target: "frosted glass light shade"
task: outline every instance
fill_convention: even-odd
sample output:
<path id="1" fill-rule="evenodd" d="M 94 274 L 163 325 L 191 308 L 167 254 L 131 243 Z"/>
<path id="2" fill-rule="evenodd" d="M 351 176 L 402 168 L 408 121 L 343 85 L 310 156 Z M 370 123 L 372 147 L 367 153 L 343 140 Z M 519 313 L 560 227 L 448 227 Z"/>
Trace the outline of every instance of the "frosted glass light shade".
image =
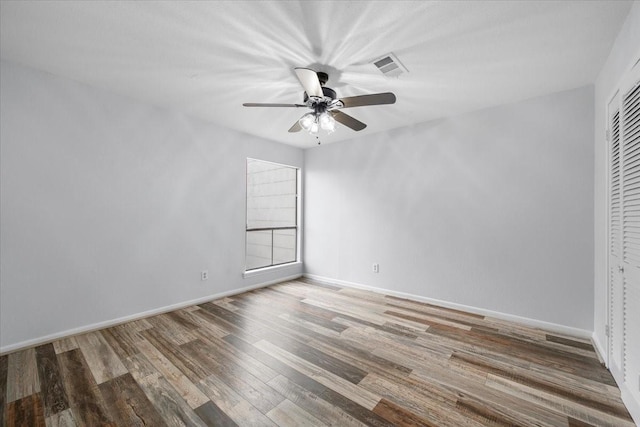
<path id="1" fill-rule="evenodd" d="M 299 123 L 302 128 L 308 131 L 310 131 L 311 128 L 313 124 L 316 124 L 316 118 L 314 113 L 308 113 L 304 115 L 299 119 Z"/>
<path id="2" fill-rule="evenodd" d="M 335 119 L 329 113 L 325 112 L 325 113 L 321 114 L 319 119 L 320 125 L 322 129 L 327 131 L 330 133 L 334 131 L 335 129 L 335 124 L 336 126 Z"/>

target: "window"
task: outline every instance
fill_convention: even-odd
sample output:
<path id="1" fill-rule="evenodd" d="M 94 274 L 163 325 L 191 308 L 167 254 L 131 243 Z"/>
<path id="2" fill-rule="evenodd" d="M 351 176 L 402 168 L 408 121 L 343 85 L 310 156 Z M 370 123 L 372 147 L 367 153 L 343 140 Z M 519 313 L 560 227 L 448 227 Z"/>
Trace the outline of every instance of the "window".
<path id="1" fill-rule="evenodd" d="M 246 271 L 293 262 L 297 261 L 298 247 L 298 168 L 254 159 L 247 159 L 246 248 Z"/>

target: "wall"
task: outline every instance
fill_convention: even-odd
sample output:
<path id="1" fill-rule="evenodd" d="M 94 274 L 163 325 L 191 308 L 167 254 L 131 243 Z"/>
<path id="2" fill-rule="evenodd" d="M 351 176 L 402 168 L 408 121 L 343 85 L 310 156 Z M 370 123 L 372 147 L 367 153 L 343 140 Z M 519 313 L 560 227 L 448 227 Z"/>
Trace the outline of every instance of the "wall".
<path id="1" fill-rule="evenodd" d="M 585 87 L 509 105 L 480 111 L 458 117 L 377 134 L 347 142 L 319 147 L 305 151 L 305 272 L 312 276 L 371 286 L 590 331 L 593 323 L 593 87 Z M 380 273 L 372 273 L 372 263 L 380 263 Z"/>
<path id="2" fill-rule="evenodd" d="M 607 60 L 598 76 L 595 85 L 595 220 L 595 255 L 594 284 L 595 300 L 594 323 L 595 339 L 604 351 L 606 346 L 605 326 L 607 322 L 607 233 L 608 215 L 607 217 L 608 150 L 606 139 L 606 106 L 611 98 L 625 71 L 629 69 L 633 58 L 637 58 L 640 52 L 640 4 L 635 2 L 624 25 L 619 34 Z"/>
<path id="3" fill-rule="evenodd" d="M 1 213 L 0 350 L 4 351 L 48 337 L 132 315 L 302 273 L 300 266 L 244 279 L 245 215 L 245 161 L 250 157 L 302 167 L 303 151 L 238 133 L 165 110 L 144 105 L 78 83 L 2 61 L 0 71 Z M 209 281 L 200 281 L 200 270 L 209 270 Z"/>
<path id="4" fill-rule="evenodd" d="M 594 332 L 593 339 L 602 354 L 606 356 L 607 348 L 607 338 L 605 334 L 605 326 L 608 322 L 607 299 L 608 221 L 607 189 L 608 183 L 608 148 L 606 140 L 606 107 L 619 84 L 624 74 L 640 56 L 640 3 L 635 1 L 627 18 L 595 83 L 595 128 L 594 139 L 595 163 L 594 186 L 594 295 L 595 299 L 594 308 Z M 636 422 L 640 423 L 640 401 L 633 401 L 631 393 L 626 390 L 626 385 L 619 384 L 622 391 L 624 400 Z M 631 388 L 636 390 L 637 384 L 632 384 Z"/>

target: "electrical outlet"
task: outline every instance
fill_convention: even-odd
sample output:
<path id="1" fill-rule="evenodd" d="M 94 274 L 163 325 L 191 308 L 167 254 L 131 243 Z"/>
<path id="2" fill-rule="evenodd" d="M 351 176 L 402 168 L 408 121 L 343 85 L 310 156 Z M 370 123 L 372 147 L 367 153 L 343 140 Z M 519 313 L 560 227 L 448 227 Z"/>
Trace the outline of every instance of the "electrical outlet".
<path id="1" fill-rule="evenodd" d="M 201 272 L 201 280 L 204 281 L 208 279 L 208 270 L 205 270 Z"/>
<path id="2" fill-rule="evenodd" d="M 373 266 L 373 272 L 375 273 L 379 273 L 379 265 L 378 263 L 374 263 Z"/>

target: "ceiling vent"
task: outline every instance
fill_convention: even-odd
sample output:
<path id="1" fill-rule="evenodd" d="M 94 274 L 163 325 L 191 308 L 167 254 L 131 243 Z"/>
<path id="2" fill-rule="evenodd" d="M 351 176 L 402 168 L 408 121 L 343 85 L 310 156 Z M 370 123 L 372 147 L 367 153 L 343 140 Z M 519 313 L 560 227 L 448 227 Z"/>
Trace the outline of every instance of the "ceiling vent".
<path id="1" fill-rule="evenodd" d="M 373 63 L 380 72 L 384 75 L 388 77 L 396 77 L 408 71 L 401 63 L 396 56 L 392 52 L 374 61 Z"/>

